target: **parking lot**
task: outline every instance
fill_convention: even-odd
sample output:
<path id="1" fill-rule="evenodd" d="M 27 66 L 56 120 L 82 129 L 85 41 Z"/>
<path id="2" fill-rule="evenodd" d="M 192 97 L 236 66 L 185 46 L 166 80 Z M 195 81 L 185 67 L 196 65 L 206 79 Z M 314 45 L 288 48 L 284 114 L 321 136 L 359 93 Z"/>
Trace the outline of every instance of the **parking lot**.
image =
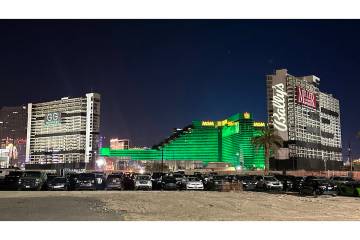
<path id="1" fill-rule="evenodd" d="M 360 198 L 337 196 L 338 197 L 324 196 L 314 197 L 310 196 L 300 197 L 296 194 L 290 193 L 253 192 L 249 191 L 232 192 L 158 191 L 75 191 L 55 192 L 45 191 L 1 191 L 0 196 L 0 220 L 131 220 L 253 220 L 360 220 Z"/>

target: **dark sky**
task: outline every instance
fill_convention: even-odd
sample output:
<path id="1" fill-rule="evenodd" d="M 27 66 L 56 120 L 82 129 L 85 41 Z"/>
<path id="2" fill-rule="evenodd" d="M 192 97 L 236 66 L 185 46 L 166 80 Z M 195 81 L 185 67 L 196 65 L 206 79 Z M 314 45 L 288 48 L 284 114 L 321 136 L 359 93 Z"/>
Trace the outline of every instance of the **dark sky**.
<path id="1" fill-rule="evenodd" d="M 321 78 L 320 89 L 340 99 L 344 146 L 351 140 L 354 145 L 354 153 L 360 154 L 360 141 L 355 138 L 356 131 L 360 129 L 357 121 L 360 117 L 360 108 L 358 104 L 360 57 L 360 21 L 330 20 L 122 20 L 101 21 L 61 20 L 44 21 L 26 20 L 21 21 L 9 20 L 0 20 L 0 106 L 12 106 L 26 103 L 57 99 L 64 96 L 79 96 L 91 91 L 99 92 L 102 96 L 102 117 L 101 130 L 103 135 L 131 139 L 132 145 L 153 145 L 169 135 L 174 127 L 182 127 L 194 120 L 209 119 L 220 120 L 238 112 L 250 111 L 256 120 L 266 120 L 265 75 L 279 68 L 287 68 L 290 74 L 297 76 L 313 74 Z"/>

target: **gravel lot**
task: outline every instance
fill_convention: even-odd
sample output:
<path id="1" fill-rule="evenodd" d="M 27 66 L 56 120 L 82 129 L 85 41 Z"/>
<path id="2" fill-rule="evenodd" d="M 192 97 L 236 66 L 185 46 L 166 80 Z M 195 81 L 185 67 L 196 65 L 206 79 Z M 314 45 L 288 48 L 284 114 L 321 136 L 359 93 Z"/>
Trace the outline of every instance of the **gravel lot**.
<path id="1" fill-rule="evenodd" d="M 0 220 L 176 220 L 280 220 L 360 220 L 360 198 L 323 196 L 319 197 L 300 197 L 293 193 L 283 194 L 252 192 L 162 192 L 155 191 L 143 192 L 126 191 L 122 192 L 110 191 L 98 191 L 94 192 L 86 191 L 72 192 L 0 192 Z"/>

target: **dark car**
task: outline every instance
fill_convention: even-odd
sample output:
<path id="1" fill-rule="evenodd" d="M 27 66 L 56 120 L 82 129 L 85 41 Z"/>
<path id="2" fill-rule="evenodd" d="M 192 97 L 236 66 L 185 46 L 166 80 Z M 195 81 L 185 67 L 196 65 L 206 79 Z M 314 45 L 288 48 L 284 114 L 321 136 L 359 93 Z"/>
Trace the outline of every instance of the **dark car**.
<path id="1" fill-rule="evenodd" d="M 39 171 L 25 171 L 22 177 L 20 177 L 20 182 L 19 180 L 21 190 L 42 190 L 47 180 L 47 174 L 43 172 Z"/>
<path id="2" fill-rule="evenodd" d="M 163 176 L 162 179 L 162 189 L 165 190 L 177 190 L 178 188 L 178 186 L 176 178 L 173 176 Z"/>
<path id="3" fill-rule="evenodd" d="M 292 186 L 291 191 L 298 192 L 299 192 L 305 178 L 306 177 L 300 176 L 298 176 L 294 178 L 294 181 Z"/>
<path id="4" fill-rule="evenodd" d="M 184 174 L 181 173 L 183 172 L 175 172 L 177 173 L 173 173 L 172 176 L 176 179 L 177 187 L 180 190 L 185 190 L 186 188 L 186 178 Z"/>
<path id="5" fill-rule="evenodd" d="M 2 189 L 5 190 L 19 190 L 21 189 L 21 185 L 20 178 L 23 177 L 24 173 L 23 171 L 12 171 L 7 175 L 6 175 L 3 181 Z"/>
<path id="6" fill-rule="evenodd" d="M 206 190 L 213 191 L 221 191 L 226 180 L 225 181 L 225 176 L 217 175 L 211 175 L 208 180 L 205 182 L 204 186 Z"/>
<path id="7" fill-rule="evenodd" d="M 152 189 L 155 190 L 161 190 L 162 188 L 162 184 L 161 180 L 162 176 L 165 176 L 165 173 L 157 172 L 156 172 L 152 174 Z"/>
<path id="8" fill-rule="evenodd" d="M 359 197 L 360 195 L 360 182 L 358 181 L 347 181 L 349 182 L 342 183 L 338 188 L 338 193 L 341 195 L 346 196 L 350 196 Z"/>
<path id="9" fill-rule="evenodd" d="M 48 190 L 53 191 L 58 191 L 60 190 L 65 191 L 69 190 L 69 182 L 67 178 L 65 177 L 55 177 L 47 184 Z"/>
<path id="10" fill-rule="evenodd" d="M 243 176 L 239 176 L 237 177 L 240 182 L 242 183 L 243 189 L 244 190 L 255 190 L 257 184 L 256 175 L 247 175 Z"/>
<path id="11" fill-rule="evenodd" d="M 330 180 L 333 182 L 339 187 L 341 184 L 349 182 L 354 182 L 355 180 L 353 178 L 344 176 L 333 176 L 335 177 L 331 177 Z"/>
<path id="12" fill-rule="evenodd" d="M 80 173 L 77 180 L 75 189 L 78 190 L 96 190 L 97 188 L 97 183 L 96 174 L 92 173 Z"/>
<path id="13" fill-rule="evenodd" d="M 43 190 L 50 190 L 49 187 L 49 183 L 54 179 L 59 176 L 55 174 L 47 174 L 47 180 L 44 185 Z"/>
<path id="14" fill-rule="evenodd" d="M 124 190 L 134 190 L 135 188 L 135 183 L 134 178 L 135 176 L 131 174 L 126 173 L 123 178 L 124 186 Z"/>
<path id="15" fill-rule="evenodd" d="M 106 180 L 107 178 L 105 173 L 101 172 L 94 172 L 96 181 L 96 190 L 104 190 L 106 186 Z"/>
<path id="16" fill-rule="evenodd" d="M 107 190 L 124 190 L 125 186 L 124 188 L 123 174 L 111 174 L 107 177 L 106 181 L 105 188 Z"/>
<path id="17" fill-rule="evenodd" d="M 76 186 L 79 175 L 78 173 L 68 173 L 66 176 L 67 180 L 68 178 L 69 187 L 68 185 L 68 190 L 72 191 L 76 189 Z"/>
<path id="18" fill-rule="evenodd" d="M 338 189 L 335 183 L 327 179 L 321 178 L 307 178 L 309 179 L 305 179 L 300 189 L 299 194 L 303 196 L 306 195 L 311 195 L 315 196 L 320 195 L 331 195 L 336 196 L 338 193 Z"/>
<path id="19" fill-rule="evenodd" d="M 288 175 L 274 174 L 275 178 L 279 180 L 279 182 L 280 180 L 283 186 L 283 190 L 286 191 L 291 191 L 296 180 L 296 177 L 294 176 Z"/>

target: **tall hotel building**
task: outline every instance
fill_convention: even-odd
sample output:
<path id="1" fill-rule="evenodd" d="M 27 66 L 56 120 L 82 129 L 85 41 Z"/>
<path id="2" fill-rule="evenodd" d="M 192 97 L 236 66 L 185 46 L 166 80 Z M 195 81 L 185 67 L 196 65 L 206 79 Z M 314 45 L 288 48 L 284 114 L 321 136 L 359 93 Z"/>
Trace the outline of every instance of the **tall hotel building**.
<path id="1" fill-rule="evenodd" d="M 95 157 L 98 152 L 100 121 L 100 95 L 96 93 L 89 93 L 84 97 L 71 98 L 66 97 L 53 101 L 33 104 L 29 102 L 28 107 L 27 141 L 26 148 L 26 169 L 92 169 L 94 165 Z"/>
<path id="2" fill-rule="evenodd" d="M 274 128 L 276 134 L 280 136 L 283 140 L 283 147 L 277 150 L 270 162 L 270 168 L 280 170 L 304 169 L 305 170 L 334 170 L 339 169 L 342 165 L 342 153 L 340 113 L 339 101 L 330 94 L 323 93 L 319 89 L 320 79 L 313 75 L 301 77 L 296 77 L 289 74 L 285 68 L 280 70 L 276 70 L 275 74 L 267 75 L 267 104 L 269 125 Z"/>

